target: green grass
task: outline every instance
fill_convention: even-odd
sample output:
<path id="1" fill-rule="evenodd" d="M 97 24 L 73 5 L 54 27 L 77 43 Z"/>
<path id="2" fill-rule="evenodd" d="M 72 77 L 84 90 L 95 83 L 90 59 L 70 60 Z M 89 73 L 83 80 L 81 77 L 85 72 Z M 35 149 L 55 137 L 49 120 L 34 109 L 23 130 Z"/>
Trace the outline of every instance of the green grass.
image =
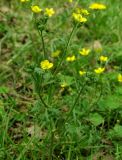
<path id="1" fill-rule="evenodd" d="M 46 0 L 23 3 L 14 0 L 8 1 L 4 0 L 0 2 L 1 9 L 0 14 L 0 101 L 0 160 L 54 160 L 122 160 L 122 83 L 118 81 L 118 74 L 122 72 L 122 49 L 121 45 L 122 41 L 122 10 L 121 12 L 122 4 L 121 0 L 111 0 L 107 1 L 103 0 L 97 1 L 106 4 L 107 9 L 102 11 L 91 11 L 88 7 L 94 1 L 89 0 L 85 1 L 75 1 L 71 4 L 62 0 L 50 1 Z M 55 8 L 56 14 L 47 20 L 46 26 L 43 26 L 44 20 L 40 15 L 34 17 L 30 8 L 31 2 L 43 8 L 50 7 Z M 91 13 L 88 17 L 88 21 L 80 26 L 75 26 L 75 30 L 72 29 L 77 23 L 73 21 L 72 14 L 75 8 L 80 6 L 87 9 Z M 53 68 L 44 71 L 40 66 L 40 62 L 47 59 L 54 64 Z M 88 56 L 84 57 L 78 53 L 83 47 L 90 48 L 91 52 Z M 95 74 L 94 69 L 100 66 L 105 67 L 105 71 L 100 75 Z M 99 62 L 100 55 L 104 55 L 108 57 L 108 62 L 104 64 Z M 76 61 L 70 62 L 66 62 L 66 56 L 76 55 Z M 50 54 L 57 50 L 61 51 L 59 57 L 53 58 Z M 83 76 L 79 76 L 79 70 L 85 70 L 87 73 Z M 43 36 L 39 34 L 40 28 L 44 27 Z M 64 88 L 60 86 L 65 83 L 66 85 Z M 44 56 L 44 44 L 46 53 Z"/>

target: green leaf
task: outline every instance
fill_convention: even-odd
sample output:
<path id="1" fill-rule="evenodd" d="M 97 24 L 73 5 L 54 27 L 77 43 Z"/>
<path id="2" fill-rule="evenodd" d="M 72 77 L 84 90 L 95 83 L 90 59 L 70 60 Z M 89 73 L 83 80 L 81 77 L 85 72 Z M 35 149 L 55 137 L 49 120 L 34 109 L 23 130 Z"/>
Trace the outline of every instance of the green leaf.
<path id="1" fill-rule="evenodd" d="M 89 116 L 89 120 L 93 125 L 97 126 L 103 123 L 104 123 L 104 119 L 101 115 L 97 113 L 94 113 Z"/>
<path id="2" fill-rule="evenodd" d="M 34 72 L 38 74 L 38 75 L 42 75 L 43 74 L 43 70 L 40 69 L 42 68 L 36 67 L 34 70 Z"/>
<path id="3" fill-rule="evenodd" d="M 105 98 L 101 100 L 100 100 L 99 104 L 103 104 L 102 105 L 105 109 L 112 110 L 120 108 L 122 105 L 122 100 L 119 96 L 115 95 L 111 95 L 109 96 L 108 96 Z"/>
<path id="4" fill-rule="evenodd" d="M 9 89 L 7 87 L 3 86 L 1 87 L 0 88 L 0 94 L 5 94 L 9 92 Z"/>
<path id="5" fill-rule="evenodd" d="M 122 138 L 122 126 L 117 124 L 116 124 L 114 128 L 114 130 L 117 136 Z"/>
<path id="6" fill-rule="evenodd" d="M 114 71 L 107 73 L 107 75 L 105 75 L 107 79 L 109 79 L 111 81 L 117 81 L 117 79 L 118 73 Z"/>
<path id="7" fill-rule="evenodd" d="M 118 124 L 116 124 L 113 129 L 109 131 L 109 136 L 113 138 L 122 138 L 122 126 Z"/>
<path id="8" fill-rule="evenodd" d="M 122 86 L 118 86 L 120 87 L 116 87 L 116 91 L 115 91 L 118 95 L 122 95 Z"/>

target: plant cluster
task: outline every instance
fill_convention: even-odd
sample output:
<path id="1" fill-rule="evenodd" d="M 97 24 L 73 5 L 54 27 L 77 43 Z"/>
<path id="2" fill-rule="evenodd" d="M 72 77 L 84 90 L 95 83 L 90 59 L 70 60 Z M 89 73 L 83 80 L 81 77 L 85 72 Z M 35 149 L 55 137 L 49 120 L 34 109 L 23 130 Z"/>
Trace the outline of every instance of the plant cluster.
<path id="1" fill-rule="evenodd" d="M 112 50 L 104 48 L 98 37 L 102 38 L 102 30 L 104 28 L 104 23 L 102 29 L 98 27 L 102 26 L 101 21 L 107 20 L 106 12 L 110 6 L 109 6 L 104 3 L 87 3 L 86 7 L 78 0 L 68 0 L 61 9 L 54 7 L 44 7 L 45 4 L 41 5 L 31 0 L 20 0 L 21 9 L 26 9 L 31 15 L 31 21 L 29 22 L 31 30 L 28 30 L 31 43 L 31 46 L 29 51 L 31 55 L 26 63 L 25 62 L 24 70 L 29 78 L 27 79 L 31 85 L 32 102 L 29 103 L 28 115 L 24 116 L 24 123 L 25 127 L 23 131 L 24 136 L 20 138 L 19 143 L 21 143 L 19 153 L 12 148 L 12 150 L 8 156 L 18 160 L 22 159 L 63 160 L 80 160 L 111 159 L 122 160 L 122 100 L 122 65 L 112 57 Z M 12 127 L 8 125 L 10 121 L 14 122 L 14 119 L 10 118 L 17 113 L 12 113 L 17 103 L 13 99 L 9 97 L 6 105 L 6 111 L 3 102 L 3 97 L 10 92 L 6 87 L 0 87 L 0 92 L 2 95 L 0 115 L 2 124 L 5 124 L 5 130 L 2 129 L 3 134 L 1 140 L 1 147 L 0 156 L 4 159 L 7 154 L 1 151 L 7 143 L 14 144 L 17 142 L 12 139 L 14 133 Z M 26 119 L 28 117 L 32 124 L 27 128 Z M 8 65 L 16 59 L 16 55 L 11 61 L 8 61 Z M 95 41 L 93 45 L 92 38 L 89 37 L 94 37 Z M 12 106 L 10 110 L 7 106 L 8 105 Z M 37 38 L 33 39 L 34 33 Z M 59 19 L 62 23 L 57 23 Z M 26 139 L 23 144 L 22 139 Z M 21 51 L 25 52 L 26 48 Z M 7 118 L 7 124 L 5 122 Z"/>

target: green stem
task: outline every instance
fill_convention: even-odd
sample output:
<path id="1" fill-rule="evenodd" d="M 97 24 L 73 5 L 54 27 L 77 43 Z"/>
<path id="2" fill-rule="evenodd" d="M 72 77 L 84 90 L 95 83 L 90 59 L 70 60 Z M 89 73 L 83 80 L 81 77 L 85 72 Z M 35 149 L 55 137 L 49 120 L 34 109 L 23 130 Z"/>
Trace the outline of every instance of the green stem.
<path id="1" fill-rule="evenodd" d="M 51 140 L 50 149 L 49 160 L 52 160 L 53 148 L 54 136 L 54 131 L 52 129 L 51 134 Z"/>
<path id="2" fill-rule="evenodd" d="M 47 108 L 49 108 L 47 104 L 45 102 L 39 92 L 38 95 L 43 105 Z"/>
<path id="3" fill-rule="evenodd" d="M 103 85 L 101 85 L 100 92 L 99 96 L 98 97 L 94 103 L 90 105 L 91 110 L 93 106 L 94 107 L 96 105 L 97 105 L 101 98 L 103 94 Z M 89 109 L 89 111 L 90 111 L 90 110 Z"/>
<path id="4" fill-rule="evenodd" d="M 84 89 L 85 85 L 85 83 L 84 83 L 79 92 L 74 102 L 74 103 L 71 108 L 64 122 L 64 126 L 63 124 L 60 128 L 60 130 L 64 131 L 64 129 L 62 128 L 64 128 L 66 123 L 69 119 L 69 118 L 72 113 L 72 112 L 74 109 L 79 99 L 81 94 Z M 61 133 L 60 137 L 63 137 L 64 133 L 65 132 Z M 60 142 L 61 144 L 61 139 Z"/>
<path id="5" fill-rule="evenodd" d="M 33 78 L 35 83 L 36 89 L 36 91 L 43 105 L 47 108 L 50 108 L 48 106 L 43 99 L 41 95 L 39 89 L 40 89 L 39 85 L 37 88 L 36 84 L 36 80 L 33 74 L 32 76 Z M 38 91 L 37 89 L 38 87 Z"/>
<path id="6" fill-rule="evenodd" d="M 41 38 L 43 50 L 43 58 L 46 59 L 47 57 L 46 52 L 44 39 L 43 34 L 43 30 L 40 31 L 39 29 L 38 31 Z"/>
<path id="7" fill-rule="evenodd" d="M 46 54 L 45 44 L 43 34 L 43 29 L 40 30 L 37 25 L 37 20 L 35 15 L 34 18 L 34 22 L 37 27 L 38 32 L 41 38 L 43 51 L 43 59 L 45 59 L 47 57 Z"/>
<path id="8" fill-rule="evenodd" d="M 54 74 L 56 74 L 58 69 L 59 69 L 63 61 L 68 50 L 68 48 L 70 44 L 72 38 L 75 31 L 76 30 L 79 23 L 76 23 L 73 28 L 70 34 L 69 38 L 67 42 L 63 53 L 58 65 L 57 66 L 56 70 L 55 68 Z"/>
<path id="9" fill-rule="evenodd" d="M 72 112 L 74 109 L 78 101 L 83 90 L 85 86 L 86 85 L 83 85 L 78 94 L 75 100 L 73 105 L 70 110 L 70 111 L 65 120 L 65 124 L 69 119 L 69 118 L 72 113 Z"/>

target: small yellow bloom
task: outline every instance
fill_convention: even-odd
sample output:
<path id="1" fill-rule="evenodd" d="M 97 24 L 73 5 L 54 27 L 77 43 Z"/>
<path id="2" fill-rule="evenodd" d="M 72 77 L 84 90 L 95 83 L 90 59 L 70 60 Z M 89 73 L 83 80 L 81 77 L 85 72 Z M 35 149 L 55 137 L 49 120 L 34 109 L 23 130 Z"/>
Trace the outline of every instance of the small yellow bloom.
<path id="1" fill-rule="evenodd" d="M 86 56 L 90 53 L 90 49 L 83 48 L 81 51 L 79 51 L 80 54 L 84 56 Z"/>
<path id="2" fill-rule="evenodd" d="M 40 7 L 35 5 L 36 6 L 31 6 L 31 8 L 32 12 L 36 13 L 40 13 L 42 10 Z"/>
<path id="3" fill-rule="evenodd" d="M 45 10 L 45 14 L 49 16 L 50 18 L 54 13 L 55 15 L 55 12 L 53 8 L 46 8 Z"/>
<path id="4" fill-rule="evenodd" d="M 100 56 L 99 60 L 102 62 L 106 62 L 108 59 L 108 57 L 106 56 Z"/>
<path id="5" fill-rule="evenodd" d="M 62 88 L 64 88 L 68 86 L 66 82 L 63 82 L 61 85 Z"/>
<path id="6" fill-rule="evenodd" d="M 47 70 L 53 67 L 53 63 L 51 63 L 47 60 L 45 60 L 40 63 L 40 67 L 44 70 Z"/>
<path id="7" fill-rule="evenodd" d="M 60 50 L 57 50 L 51 54 L 51 57 L 55 58 L 59 56 L 61 52 Z"/>
<path id="8" fill-rule="evenodd" d="M 73 54 L 73 56 L 70 56 L 66 58 L 66 62 L 67 61 L 71 62 L 76 60 L 76 58 Z"/>
<path id="9" fill-rule="evenodd" d="M 118 81 L 121 82 L 122 82 L 122 75 L 120 73 L 118 76 Z"/>
<path id="10" fill-rule="evenodd" d="M 104 72 L 105 70 L 105 68 L 98 67 L 100 68 L 94 69 L 94 71 L 95 73 L 100 74 Z"/>
<path id="11" fill-rule="evenodd" d="M 90 9 L 95 10 L 102 10 L 106 9 L 106 6 L 104 4 L 98 3 L 92 3 L 89 7 Z"/>
<path id="12" fill-rule="evenodd" d="M 70 3 L 74 2 L 72 1 L 74 0 L 69 0 Z"/>
<path id="13" fill-rule="evenodd" d="M 81 77 L 82 76 L 87 73 L 85 71 L 81 71 L 80 69 L 79 73 Z"/>
<path id="14" fill-rule="evenodd" d="M 28 2 L 30 0 L 20 0 L 20 2 Z"/>
<path id="15" fill-rule="evenodd" d="M 86 22 L 88 20 L 80 14 L 78 13 L 73 13 L 72 15 L 75 20 L 81 23 L 84 22 Z"/>

